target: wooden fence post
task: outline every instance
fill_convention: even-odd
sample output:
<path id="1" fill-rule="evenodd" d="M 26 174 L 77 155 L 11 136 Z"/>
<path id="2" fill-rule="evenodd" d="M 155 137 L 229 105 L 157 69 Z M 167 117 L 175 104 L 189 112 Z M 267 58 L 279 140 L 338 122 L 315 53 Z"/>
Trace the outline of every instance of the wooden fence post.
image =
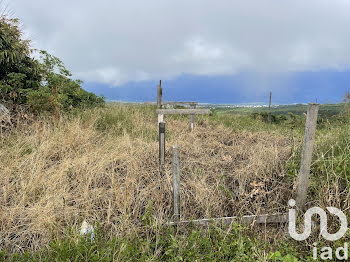
<path id="1" fill-rule="evenodd" d="M 270 92 L 269 101 L 269 106 L 268 111 L 269 109 L 268 116 L 268 122 L 271 123 L 271 104 L 272 92 Z"/>
<path id="2" fill-rule="evenodd" d="M 165 114 L 163 115 L 170 114 L 187 114 L 189 115 L 194 114 L 192 115 L 201 114 L 210 114 L 210 109 L 157 109 L 156 112 L 158 114 Z"/>
<path id="3" fill-rule="evenodd" d="M 162 108 L 162 93 L 161 80 L 160 80 L 157 91 L 157 108 L 160 109 Z M 164 115 L 162 114 L 158 114 L 158 125 L 160 122 L 164 122 Z"/>
<path id="4" fill-rule="evenodd" d="M 162 122 L 164 122 L 164 114 L 158 114 L 158 124 Z"/>
<path id="5" fill-rule="evenodd" d="M 160 122 L 159 125 L 159 162 L 161 166 L 163 166 L 165 162 L 165 124 L 164 122 Z"/>
<path id="6" fill-rule="evenodd" d="M 173 154 L 173 221 L 177 223 L 180 219 L 180 166 L 179 159 L 178 146 L 174 145 L 172 148 Z"/>
<path id="7" fill-rule="evenodd" d="M 190 131 L 193 131 L 194 129 L 195 120 L 195 116 L 196 115 L 192 114 L 190 116 Z M 196 104 L 190 104 L 190 108 L 194 109 L 196 108 Z"/>
<path id="8" fill-rule="evenodd" d="M 315 139 L 315 135 L 319 105 L 311 102 L 308 106 L 305 131 L 304 137 L 304 141 L 300 169 L 297 186 L 296 204 L 299 209 L 303 209 L 306 201 L 309 182 L 310 168 L 311 167 L 313 148 Z"/>
<path id="9" fill-rule="evenodd" d="M 157 91 L 157 108 L 160 109 L 161 109 L 162 99 L 162 93 L 161 80 L 160 80 Z"/>

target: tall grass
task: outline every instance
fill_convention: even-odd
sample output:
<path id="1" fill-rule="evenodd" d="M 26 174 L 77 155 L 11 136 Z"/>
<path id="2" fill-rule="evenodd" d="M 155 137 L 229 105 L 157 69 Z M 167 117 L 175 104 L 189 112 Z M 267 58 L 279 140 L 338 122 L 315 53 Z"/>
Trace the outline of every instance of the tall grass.
<path id="1" fill-rule="evenodd" d="M 106 249 L 106 261 L 118 254 L 136 260 L 132 253 L 145 259 L 169 259 L 178 260 L 192 254 L 193 259 L 206 260 L 205 249 L 212 245 L 216 255 L 225 254 L 218 244 L 236 259 L 241 255 L 248 254 L 246 262 L 261 256 L 261 261 L 284 258 L 287 249 L 281 247 L 280 242 L 287 239 L 279 229 L 250 228 L 242 234 L 232 228 L 213 238 L 211 234 L 215 229 L 200 231 L 192 240 L 191 230 L 172 236 L 161 226 L 171 219 L 171 145 L 176 144 L 180 146 L 182 219 L 189 219 L 282 212 L 286 210 L 287 201 L 294 196 L 295 184 L 300 162 L 300 154 L 303 131 L 302 123 L 267 124 L 263 121 L 246 116 L 228 115 L 197 117 L 195 132 L 189 132 L 188 117 L 166 117 L 166 157 L 165 174 L 160 174 L 158 164 L 158 136 L 157 117 L 152 106 L 113 105 L 102 108 L 76 112 L 56 120 L 42 118 L 27 124 L 21 124 L 0 138 L 0 247 L 8 253 L 29 251 L 34 253 L 26 256 L 44 256 L 54 259 L 55 255 L 67 253 L 69 257 L 78 257 L 89 262 L 100 258 L 100 248 L 86 242 L 76 242 L 76 235 L 83 218 L 96 226 L 103 238 L 99 243 Z M 326 123 L 319 126 L 313 165 L 309 204 L 324 206 L 331 205 L 347 209 L 349 205 L 349 126 L 343 123 Z M 255 236 L 265 243 L 277 245 L 283 252 L 281 256 L 254 242 Z M 152 245 L 159 245 L 158 238 L 163 238 L 161 248 Z M 250 234 L 249 240 L 243 236 Z M 195 241 L 204 241 L 196 245 Z M 72 231 L 67 234 L 67 227 Z"/>
<path id="2" fill-rule="evenodd" d="M 111 106 L 104 109 L 95 109 L 78 113 L 74 116 L 64 116 L 57 121 L 39 120 L 27 126 L 20 127 L 7 136 L 2 138 L 0 159 L 3 167 L 0 172 L 1 198 L 0 197 L 1 243 L 3 248 L 17 250 L 35 250 L 48 243 L 53 235 L 63 234 L 62 230 L 68 226 L 77 228 L 84 218 L 93 223 L 99 222 L 102 229 L 108 236 L 121 236 L 142 231 L 141 218 L 147 207 L 151 202 L 157 223 L 163 223 L 171 219 L 171 145 L 178 144 L 180 148 L 182 177 L 182 215 L 184 219 L 252 214 L 256 214 L 281 210 L 291 192 L 291 187 L 284 182 L 284 166 L 289 156 L 289 139 L 281 135 L 264 132 L 235 132 L 220 125 L 212 126 L 207 118 L 200 120 L 194 132 L 188 132 L 188 120 L 167 118 L 167 145 L 165 175 L 159 173 L 158 163 L 157 120 L 152 107 Z"/>

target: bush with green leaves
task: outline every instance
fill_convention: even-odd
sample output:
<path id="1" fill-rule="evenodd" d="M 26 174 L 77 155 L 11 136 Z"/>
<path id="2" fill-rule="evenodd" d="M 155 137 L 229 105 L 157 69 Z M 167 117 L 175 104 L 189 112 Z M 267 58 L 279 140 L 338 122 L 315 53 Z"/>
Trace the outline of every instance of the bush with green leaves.
<path id="1" fill-rule="evenodd" d="M 60 111 L 75 108 L 90 107 L 104 104 L 104 98 L 84 90 L 81 86 L 82 82 L 71 78 L 71 74 L 65 67 L 60 59 L 47 53 L 46 51 L 39 51 L 40 59 L 35 59 L 31 54 L 35 51 L 30 48 L 30 41 L 23 38 L 18 19 L 10 19 L 3 15 L 0 18 L 0 100 L 8 104 L 19 105 L 27 104 L 33 111 L 38 112 L 46 111 L 57 113 Z"/>
<path id="2" fill-rule="evenodd" d="M 250 115 L 255 119 L 260 119 L 265 122 L 269 122 L 269 113 L 267 112 L 254 112 Z M 271 114 L 270 112 L 270 118 L 272 123 L 280 123 L 285 122 L 288 118 L 284 115 L 283 114 L 279 115 Z"/>
<path id="3" fill-rule="evenodd" d="M 29 46 L 29 40 L 22 40 L 22 33 L 19 27 L 19 23 L 17 19 L 9 19 L 4 16 L 0 17 L 0 99 L 4 101 L 12 102 L 16 104 L 22 104 L 26 102 L 26 91 L 38 89 L 41 85 L 42 75 L 40 71 L 40 66 L 39 62 L 30 56 L 32 51 Z"/>
<path id="4" fill-rule="evenodd" d="M 88 92 L 81 88 L 82 81 L 70 79 L 71 74 L 65 67 L 60 59 L 47 53 L 46 51 L 40 51 L 40 69 L 42 73 L 42 86 L 35 90 L 29 90 L 27 93 L 27 102 L 34 110 L 39 111 L 43 109 L 46 111 L 53 111 L 55 112 L 72 108 L 83 107 L 90 107 L 104 104 L 104 98 L 95 95 L 95 94 Z"/>

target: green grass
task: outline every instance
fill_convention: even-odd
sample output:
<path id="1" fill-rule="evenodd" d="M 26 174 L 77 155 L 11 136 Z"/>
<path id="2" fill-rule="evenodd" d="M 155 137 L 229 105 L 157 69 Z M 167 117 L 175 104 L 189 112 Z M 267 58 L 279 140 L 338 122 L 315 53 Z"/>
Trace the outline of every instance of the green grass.
<path id="1" fill-rule="evenodd" d="M 280 243 L 280 247 L 278 251 L 273 250 L 268 244 L 254 238 L 248 237 L 247 229 L 237 225 L 224 228 L 214 226 L 207 229 L 193 229 L 175 233 L 173 228 L 164 228 L 155 230 L 149 229 L 143 236 L 137 235 L 122 238 L 104 239 L 102 234 L 97 232 L 95 240 L 91 241 L 89 237 L 75 236 L 71 234 L 66 238 L 62 239 L 54 240 L 46 247 L 35 253 L 28 253 L 8 255 L 4 252 L 0 252 L 0 261 L 6 261 L 97 261 L 211 261 L 300 261 L 297 256 L 300 256 L 293 246 L 292 242 L 288 245 L 285 243 Z"/>
<path id="2" fill-rule="evenodd" d="M 134 119 L 141 119 L 149 118 L 156 122 L 156 116 L 154 113 L 155 107 L 150 106 L 138 105 L 127 105 L 121 106 L 115 103 L 113 103 L 106 108 L 102 109 L 98 109 L 92 114 L 96 114 L 98 117 L 94 127 L 104 135 L 120 136 L 126 133 L 131 135 L 131 137 L 136 138 L 136 137 L 141 138 L 147 142 L 152 141 L 157 141 L 158 137 L 156 132 L 157 128 L 152 127 L 143 125 L 135 125 Z M 84 119 L 91 117 L 91 111 L 87 110 L 89 111 L 83 112 L 78 112 L 79 116 Z"/>

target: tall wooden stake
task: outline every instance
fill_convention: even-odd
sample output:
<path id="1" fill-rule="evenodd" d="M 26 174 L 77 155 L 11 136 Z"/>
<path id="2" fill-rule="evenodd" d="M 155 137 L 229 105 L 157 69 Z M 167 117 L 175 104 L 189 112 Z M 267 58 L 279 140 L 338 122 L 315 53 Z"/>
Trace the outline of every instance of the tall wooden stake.
<path id="1" fill-rule="evenodd" d="M 157 108 L 160 109 L 162 108 L 162 93 L 161 80 L 160 80 L 157 91 Z M 164 122 L 164 115 L 162 114 L 158 114 L 158 125 L 160 122 Z"/>
<path id="2" fill-rule="evenodd" d="M 312 156 L 315 138 L 315 134 L 316 128 L 319 105 L 311 102 L 308 106 L 306 124 L 304 137 L 304 141 L 302 153 L 301 163 L 297 187 L 296 204 L 299 209 L 303 209 L 307 198 L 307 193 L 309 182 L 310 169 L 312 160 Z"/>
<path id="3" fill-rule="evenodd" d="M 160 109 L 161 109 L 162 99 L 162 93 L 161 80 L 160 80 L 157 90 L 157 108 Z"/>
<path id="4" fill-rule="evenodd" d="M 165 162 L 165 124 L 164 122 L 160 122 L 159 125 L 159 162 L 161 167 L 163 167 Z"/>
<path id="5" fill-rule="evenodd" d="M 172 148 L 173 154 L 173 221 L 177 223 L 180 219 L 180 166 L 179 159 L 178 146 L 174 145 Z"/>
<path id="6" fill-rule="evenodd" d="M 272 92 L 270 92 L 269 101 L 269 106 L 268 111 L 269 109 L 268 116 L 268 122 L 271 123 L 271 104 Z"/>
<path id="7" fill-rule="evenodd" d="M 196 115 L 192 114 L 190 116 L 190 131 L 193 131 L 194 130 L 195 120 L 195 116 Z M 196 104 L 190 104 L 190 108 L 194 109 L 196 108 Z"/>

